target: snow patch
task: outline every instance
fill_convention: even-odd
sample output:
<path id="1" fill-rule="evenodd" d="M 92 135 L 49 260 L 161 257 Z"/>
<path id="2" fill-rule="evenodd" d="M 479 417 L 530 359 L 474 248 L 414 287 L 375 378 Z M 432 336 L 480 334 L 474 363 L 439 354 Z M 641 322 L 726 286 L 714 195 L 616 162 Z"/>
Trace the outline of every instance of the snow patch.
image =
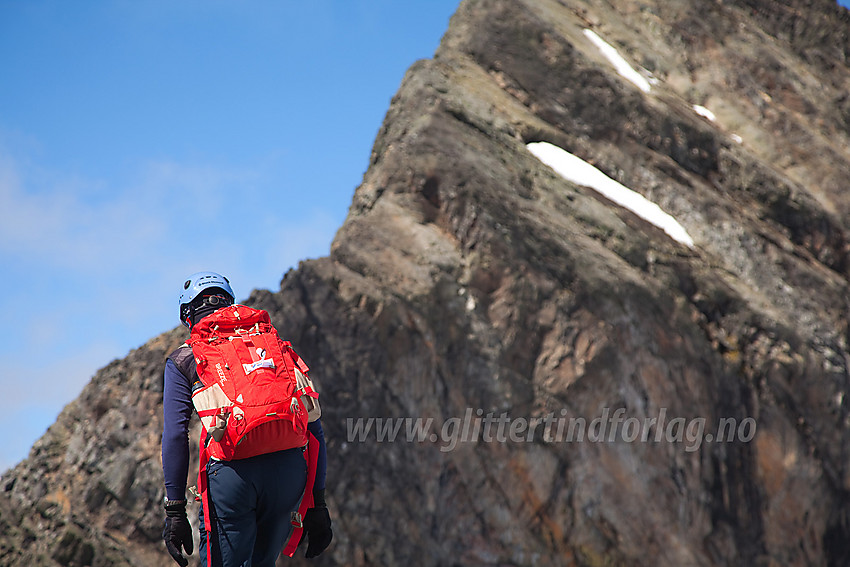
<path id="1" fill-rule="evenodd" d="M 712 122 L 716 122 L 716 118 L 715 114 L 708 109 L 702 106 L 698 105 L 693 105 L 693 109 L 696 113 Z"/>
<path id="2" fill-rule="evenodd" d="M 619 53 L 615 48 L 600 38 L 596 33 L 589 29 L 583 29 L 584 33 L 597 47 L 615 68 L 620 75 L 634 84 L 644 92 L 650 92 L 651 87 L 649 82 L 641 74 L 634 70 L 631 66 Z"/>
<path id="3" fill-rule="evenodd" d="M 664 211 L 656 204 L 611 178 L 592 165 L 557 146 L 546 142 L 534 142 L 526 145 L 530 152 L 564 178 L 574 183 L 589 187 L 621 206 L 630 210 L 642 218 L 660 228 L 672 238 L 690 248 L 694 247 L 693 240 L 682 225 L 673 217 Z"/>

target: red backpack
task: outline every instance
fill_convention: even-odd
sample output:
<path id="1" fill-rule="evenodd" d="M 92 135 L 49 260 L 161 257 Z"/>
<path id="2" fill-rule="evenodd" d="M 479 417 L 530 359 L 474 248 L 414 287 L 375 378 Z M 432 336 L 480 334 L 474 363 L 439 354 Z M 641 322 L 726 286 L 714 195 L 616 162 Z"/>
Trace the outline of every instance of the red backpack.
<path id="1" fill-rule="evenodd" d="M 308 466 L 307 486 L 298 511 L 292 515 L 293 533 L 284 552 L 291 556 L 300 539 L 303 515 L 312 504 L 312 487 L 315 474 L 318 443 L 307 430 L 307 424 L 321 415 L 317 394 L 307 374 L 309 369 L 288 342 L 280 339 L 266 311 L 236 304 L 218 310 L 193 326 L 188 344 L 192 349 L 201 383 L 193 388 L 192 400 L 202 424 L 198 486 L 201 496 L 207 533 L 211 530 L 206 481 L 206 465 L 210 458 L 221 460 L 240 459 L 297 447 L 304 447 Z"/>

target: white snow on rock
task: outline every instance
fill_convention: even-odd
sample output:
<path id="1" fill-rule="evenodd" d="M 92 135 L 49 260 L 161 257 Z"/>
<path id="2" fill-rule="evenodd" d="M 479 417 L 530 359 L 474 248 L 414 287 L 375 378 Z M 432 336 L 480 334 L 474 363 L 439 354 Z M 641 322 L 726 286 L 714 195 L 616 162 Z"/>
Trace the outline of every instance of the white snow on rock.
<path id="1" fill-rule="evenodd" d="M 716 116 L 713 112 L 706 108 L 702 106 L 698 105 L 693 105 L 692 107 L 695 112 L 700 115 L 712 122 L 716 122 Z M 737 134 L 733 133 L 729 136 L 735 143 L 739 144 L 743 144 L 743 138 Z"/>
<path id="2" fill-rule="evenodd" d="M 715 114 L 708 109 L 702 106 L 698 105 L 693 105 L 693 110 L 698 114 L 704 117 L 710 121 L 715 123 L 716 119 Z"/>
<path id="3" fill-rule="evenodd" d="M 604 174 L 602 171 L 578 157 L 548 142 L 534 142 L 526 145 L 530 152 L 564 178 L 576 184 L 589 187 L 621 206 L 630 210 L 642 218 L 660 228 L 672 238 L 690 248 L 694 247 L 693 240 L 681 224 L 673 217 L 664 211 L 656 204 Z"/>
<path id="4" fill-rule="evenodd" d="M 612 64 L 620 75 L 634 84 L 643 91 L 649 93 L 651 88 L 650 84 L 646 78 L 632 68 L 630 64 L 623 58 L 615 48 L 600 38 L 596 33 L 589 29 L 583 29 L 585 36 L 589 38 Z"/>

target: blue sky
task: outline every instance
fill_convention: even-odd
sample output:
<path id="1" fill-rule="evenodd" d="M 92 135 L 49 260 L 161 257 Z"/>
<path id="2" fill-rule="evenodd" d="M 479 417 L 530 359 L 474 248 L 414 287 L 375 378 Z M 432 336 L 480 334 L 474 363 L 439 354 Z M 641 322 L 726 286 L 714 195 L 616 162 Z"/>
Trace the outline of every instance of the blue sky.
<path id="1" fill-rule="evenodd" d="M 0 417 L 0 472 L 25 457 L 30 447 L 100 367 L 177 324 L 177 295 L 185 275 L 209 268 L 229 275 L 240 299 L 254 288 L 277 289 L 282 275 L 301 259 L 325 256 L 366 169 L 373 140 L 406 69 L 416 60 L 432 56 L 460 0 L 339 0 L 227 2 L 217 0 L 68 2 L 35 0 L 30 2 L 0 2 L 0 252 L 3 323 L 0 338 L 0 386 L 6 406 Z"/>
<path id="2" fill-rule="evenodd" d="M 0 419 L 0 472 L 26 456 L 29 448 L 100 367 L 177 324 L 176 298 L 185 275 L 206 268 L 228 274 L 240 299 L 254 288 L 277 289 L 283 273 L 302 259 L 327 255 L 332 237 L 343 221 L 353 192 L 367 167 L 372 141 L 405 71 L 417 59 L 431 57 L 460 0 L 338 0 L 226 2 L 221 0 L 64 2 L 59 0 L 0 1 L 0 306 L 0 390 L 6 405 Z"/>

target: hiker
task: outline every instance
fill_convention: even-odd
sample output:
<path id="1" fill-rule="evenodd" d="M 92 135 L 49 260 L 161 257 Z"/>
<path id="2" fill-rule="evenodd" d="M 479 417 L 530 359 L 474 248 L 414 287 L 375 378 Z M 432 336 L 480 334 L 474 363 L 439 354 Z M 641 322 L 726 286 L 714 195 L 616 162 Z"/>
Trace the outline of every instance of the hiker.
<path id="1" fill-rule="evenodd" d="M 200 272 L 188 277 L 179 296 L 180 321 L 192 331 L 192 338 L 169 355 L 164 370 L 162 460 L 164 477 L 166 522 L 163 537 L 170 555 L 183 567 L 189 564 L 183 553 L 193 554 L 193 536 L 186 512 L 186 493 L 189 462 L 188 429 L 193 408 L 202 420 L 201 469 L 198 476 L 201 503 L 199 521 L 201 564 L 213 567 L 272 567 L 282 550 L 291 556 L 303 536 L 309 541 L 305 556 L 312 559 L 326 549 L 332 538 L 331 522 L 325 499 L 326 449 L 319 411 L 308 424 L 304 408 L 318 409 L 318 398 L 307 375 L 307 367 L 285 341 L 280 341 L 265 312 L 234 304 L 235 296 L 228 280 L 215 272 Z M 214 372 L 206 361 L 219 351 L 202 351 L 209 344 L 249 343 L 253 346 L 258 338 L 269 341 L 267 348 L 241 348 L 257 360 L 247 365 L 239 378 L 232 374 L 228 387 L 256 371 L 280 383 L 280 366 L 288 367 L 284 375 L 298 375 L 301 398 L 290 395 L 285 404 L 295 417 L 273 422 L 275 427 L 286 428 L 300 446 L 293 447 L 290 439 L 282 446 L 291 448 L 266 452 L 267 447 L 280 447 L 269 440 L 271 430 L 279 438 L 282 434 L 264 424 L 228 447 L 230 428 L 247 421 L 249 407 L 243 411 L 233 400 L 216 398 L 222 408 L 210 410 L 200 400 L 205 392 L 221 392 L 226 379 L 218 363 Z M 199 339 L 204 331 L 215 333 L 231 316 L 258 319 L 256 329 L 266 328 L 267 333 L 244 333 L 235 338 L 243 340 Z M 224 367 L 229 369 L 240 362 L 224 358 Z M 238 402 L 252 395 L 249 391 L 239 392 Z M 273 386 L 265 383 L 261 388 L 266 396 Z M 265 349 L 282 358 L 273 360 Z M 307 427 L 294 425 L 301 418 Z"/>

